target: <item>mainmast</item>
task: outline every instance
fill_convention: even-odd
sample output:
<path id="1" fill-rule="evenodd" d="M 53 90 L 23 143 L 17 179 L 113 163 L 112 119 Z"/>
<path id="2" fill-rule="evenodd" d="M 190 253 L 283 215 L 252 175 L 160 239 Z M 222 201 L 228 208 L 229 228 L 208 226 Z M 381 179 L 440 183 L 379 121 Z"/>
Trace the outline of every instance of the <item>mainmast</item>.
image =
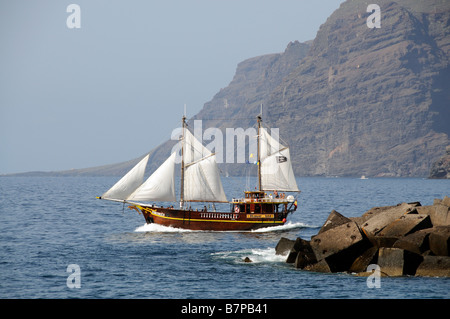
<path id="1" fill-rule="evenodd" d="M 257 157 L 258 175 L 258 184 L 259 190 L 260 192 L 262 188 L 261 177 L 261 172 L 260 153 L 260 149 L 261 131 L 261 120 L 262 122 L 261 114 L 257 116 L 258 129 L 257 140 Z"/>
<path id="2" fill-rule="evenodd" d="M 186 117 L 187 116 L 183 115 L 182 120 L 182 138 L 181 157 L 181 178 L 180 185 L 181 189 L 180 190 L 180 208 L 184 207 L 183 206 L 184 198 L 184 173 L 185 169 L 184 160 L 184 155 L 185 141 Z"/>

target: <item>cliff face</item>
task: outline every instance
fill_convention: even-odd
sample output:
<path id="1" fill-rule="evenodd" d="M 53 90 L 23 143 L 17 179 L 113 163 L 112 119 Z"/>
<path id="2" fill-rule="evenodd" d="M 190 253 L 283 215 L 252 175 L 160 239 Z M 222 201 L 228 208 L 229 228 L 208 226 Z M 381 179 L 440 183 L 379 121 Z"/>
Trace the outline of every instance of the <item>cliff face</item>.
<path id="1" fill-rule="evenodd" d="M 239 64 L 233 81 L 213 98 L 195 118 L 222 120 L 205 122 L 206 126 L 225 127 L 248 127 L 253 125 L 255 115 L 259 113 L 260 103 L 264 104 L 263 118 L 272 127 L 279 127 L 284 140 L 290 143 L 296 175 L 308 175 L 427 176 L 431 165 L 450 143 L 450 66 L 450 3 L 441 0 L 429 1 L 425 4 L 405 0 L 377 2 L 381 9 L 381 28 L 368 28 L 366 22 L 369 15 L 366 1 L 347 1 L 326 20 L 311 43 L 290 43 L 284 53 L 249 59 Z M 226 171 L 242 174 L 242 167 L 230 164 Z"/>
<path id="2" fill-rule="evenodd" d="M 450 147 L 449 145 L 446 149 L 446 154 L 440 158 L 432 165 L 429 176 L 428 177 L 432 179 L 450 179 Z"/>
<path id="3" fill-rule="evenodd" d="M 269 127 L 279 128 L 283 140 L 289 143 L 296 176 L 427 176 L 432 165 L 450 144 L 450 13 L 450 2 L 443 0 L 416 1 L 412 0 L 377 0 L 381 10 L 381 28 L 369 28 L 366 23 L 370 13 L 365 12 L 370 2 L 361 0 L 348 0 L 337 9 L 320 28 L 315 39 L 307 43 L 291 42 L 284 52 L 251 58 L 240 63 L 230 84 L 218 92 L 193 119 L 203 119 L 203 130 L 209 127 L 226 128 L 247 128 L 255 125 L 255 118 L 263 104 L 263 119 Z M 169 141 L 152 150 L 149 165 L 150 172 L 157 168 L 168 156 L 175 141 Z M 246 171 L 245 164 L 223 164 L 222 170 L 241 175 Z M 109 173 L 114 171 L 114 166 L 107 166 Z M 122 163 L 117 165 L 122 172 L 125 167 Z"/>
<path id="4" fill-rule="evenodd" d="M 301 43 L 294 41 L 289 44 L 283 53 L 264 55 L 248 59 L 238 64 L 234 78 L 227 87 L 222 89 L 214 96 L 212 100 L 206 103 L 203 108 L 193 119 L 205 119 L 204 126 L 221 128 L 230 127 L 239 127 L 246 128 L 255 124 L 256 115 L 259 114 L 261 104 L 265 105 L 269 98 L 271 92 L 277 88 L 284 79 L 291 72 L 299 66 L 303 58 L 307 56 L 308 51 L 310 47 L 309 43 Z"/>
<path id="5" fill-rule="evenodd" d="M 432 163 L 449 142 L 450 118 L 449 104 L 450 100 L 449 62 L 450 46 L 450 4 L 427 2 L 429 11 L 409 5 L 409 1 L 378 1 L 381 8 L 381 29 L 369 29 L 366 24 L 367 14 L 365 1 L 347 1 L 331 15 L 318 32 L 307 57 L 303 59 L 299 67 L 292 71 L 272 93 L 268 104 L 269 116 L 289 139 L 293 156 L 298 161 L 295 170 L 298 175 L 352 175 L 389 176 L 426 176 Z"/>

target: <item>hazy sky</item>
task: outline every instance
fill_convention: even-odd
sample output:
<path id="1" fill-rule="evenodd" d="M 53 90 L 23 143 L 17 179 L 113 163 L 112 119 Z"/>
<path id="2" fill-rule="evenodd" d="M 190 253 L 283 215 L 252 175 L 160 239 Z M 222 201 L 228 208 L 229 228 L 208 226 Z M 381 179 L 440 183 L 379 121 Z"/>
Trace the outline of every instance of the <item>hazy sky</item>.
<path id="1" fill-rule="evenodd" d="M 195 115 L 220 89 L 227 86 L 232 79 L 238 63 L 248 58 L 265 54 L 283 52 L 290 41 L 306 41 L 314 38 L 319 27 L 344 0 L 282 0 L 162 0 L 158 1 L 92 0 L 46 1 L 0 0 L 0 174 L 39 170 L 47 171 L 89 167 L 119 162 L 135 158 L 149 151 L 169 138 L 173 129 L 179 125 L 185 103 L 188 117 Z M 81 7 L 81 29 L 68 29 L 66 22 L 70 14 L 65 10 L 73 2 Z"/>

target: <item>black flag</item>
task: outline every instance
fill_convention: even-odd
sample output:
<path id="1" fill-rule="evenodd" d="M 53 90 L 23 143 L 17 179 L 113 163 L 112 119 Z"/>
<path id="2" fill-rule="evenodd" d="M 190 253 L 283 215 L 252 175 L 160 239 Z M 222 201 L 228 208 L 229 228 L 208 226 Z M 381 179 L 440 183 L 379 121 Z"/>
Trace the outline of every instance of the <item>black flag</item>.
<path id="1" fill-rule="evenodd" d="M 285 156 L 277 156 L 277 163 L 282 163 L 287 161 L 287 157 Z"/>

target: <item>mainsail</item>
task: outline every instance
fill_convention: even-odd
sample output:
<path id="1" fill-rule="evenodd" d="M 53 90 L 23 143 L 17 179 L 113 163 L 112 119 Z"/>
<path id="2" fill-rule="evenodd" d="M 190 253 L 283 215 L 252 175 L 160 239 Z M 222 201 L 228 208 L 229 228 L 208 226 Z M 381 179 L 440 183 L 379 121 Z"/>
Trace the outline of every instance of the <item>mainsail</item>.
<path id="1" fill-rule="evenodd" d="M 144 178 L 145 169 L 150 155 L 146 155 L 143 159 L 124 176 L 112 187 L 100 197 L 103 199 L 114 200 L 119 200 L 123 201 L 127 199 L 142 183 Z"/>
<path id="2" fill-rule="evenodd" d="M 299 191 L 296 181 L 291 162 L 289 148 L 279 143 L 279 141 L 268 134 L 266 129 L 262 128 L 260 131 L 260 159 L 261 183 L 261 190 L 270 191 L 268 190 L 287 191 Z"/>
<path id="3" fill-rule="evenodd" d="M 184 201 L 219 202 L 226 202 L 227 200 L 220 177 L 215 155 L 198 141 L 189 130 L 185 130 L 184 137 L 184 163 L 185 167 L 184 176 Z"/>

